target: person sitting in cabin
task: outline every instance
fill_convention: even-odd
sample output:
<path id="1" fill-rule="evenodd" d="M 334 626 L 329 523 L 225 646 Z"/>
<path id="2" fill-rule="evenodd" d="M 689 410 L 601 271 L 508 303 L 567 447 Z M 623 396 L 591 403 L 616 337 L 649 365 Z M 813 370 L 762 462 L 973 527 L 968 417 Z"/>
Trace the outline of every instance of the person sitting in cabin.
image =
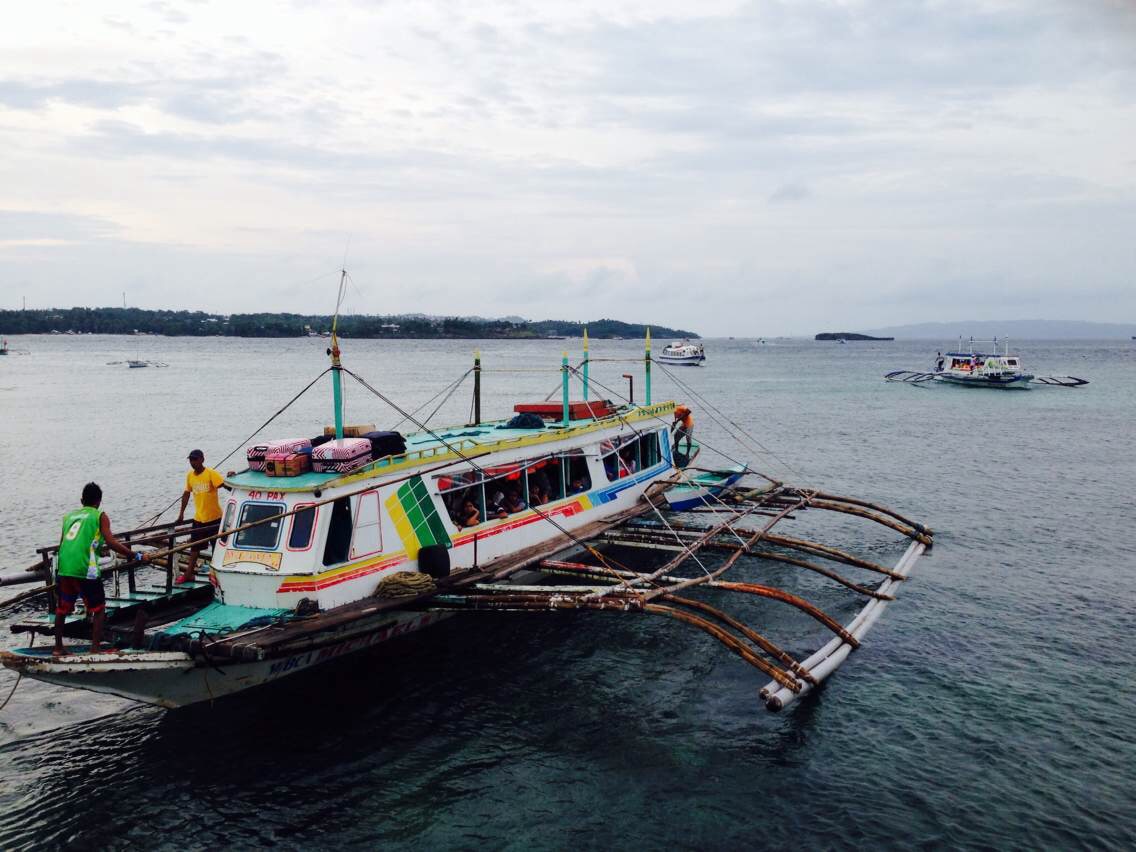
<path id="1" fill-rule="evenodd" d="M 677 456 L 679 451 L 679 444 L 684 438 L 686 447 L 685 456 L 688 460 L 692 447 L 692 438 L 694 426 L 694 421 L 691 409 L 684 405 L 678 405 L 674 411 L 674 421 L 672 427 L 674 437 L 673 450 L 672 454 Z"/>
<path id="2" fill-rule="evenodd" d="M 221 475 L 214 469 L 205 467 L 203 450 L 193 449 L 187 457 L 192 469 L 187 473 L 177 522 L 182 522 L 191 494 L 194 500 L 195 513 L 193 519 L 190 540 L 192 544 L 184 572 L 176 579 L 177 584 L 193 582 L 200 551 L 218 535 L 222 513 L 219 501 L 219 488 L 229 489 Z"/>
<path id="3" fill-rule="evenodd" d="M 480 522 L 480 511 L 471 498 L 466 498 L 463 503 L 460 518 L 458 524 L 459 528 L 467 528 L 477 526 Z"/>
<path id="4" fill-rule="evenodd" d="M 504 496 L 504 501 L 503 505 L 507 513 L 512 514 L 524 511 L 527 507 L 518 489 L 511 486 Z"/>
<path id="5" fill-rule="evenodd" d="M 496 490 L 490 498 L 487 510 L 487 517 L 493 517 L 498 519 L 502 519 L 507 517 L 509 513 L 507 506 L 508 499 L 505 493 L 500 490 Z"/>
<path id="6" fill-rule="evenodd" d="M 104 543 L 114 551 L 131 560 L 145 561 L 147 557 L 130 549 L 113 535 L 108 515 L 100 511 L 102 490 L 95 482 L 88 482 L 81 492 L 81 507 L 63 516 L 61 536 L 57 557 L 56 578 L 56 591 L 57 603 L 54 627 L 55 641 L 53 657 L 63 656 L 66 652 L 63 642 L 63 632 L 67 616 L 73 612 L 76 600 L 81 596 L 92 621 L 90 653 L 102 653 L 101 643 L 106 601 L 98 561 L 100 545 Z"/>
<path id="7" fill-rule="evenodd" d="M 538 481 L 530 482 L 529 493 L 529 502 L 530 506 L 539 506 L 549 502 L 549 496 L 548 491 L 544 489 Z"/>
<path id="8" fill-rule="evenodd" d="M 569 493 L 573 495 L 584 492 L 586 489 L 585 483 L 582 477 L 578 476 L 570 480 L 569 489 Z"/>

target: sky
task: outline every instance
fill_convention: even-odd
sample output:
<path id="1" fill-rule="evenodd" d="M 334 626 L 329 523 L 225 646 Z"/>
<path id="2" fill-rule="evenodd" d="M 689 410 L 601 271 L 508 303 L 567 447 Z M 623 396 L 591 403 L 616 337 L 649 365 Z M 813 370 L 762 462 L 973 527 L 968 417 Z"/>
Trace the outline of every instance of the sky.
<path id="1" fill-rule="evenodd" d="M 937 320 L 1030 318 L 1123 321 L 1136 320 L 1136 3 L 1126 0 L 998 2 L 738 2 L 702 1 L 443 2 L 39 2 L 9 8 L 0 40 L 0 308 L 117 305 L 233 312 L 262 310 L 330 313 L 340 266 L 351 275 L 346 311 L 635 321 L 682 327 L 707 335 L 807 334 Z"/>

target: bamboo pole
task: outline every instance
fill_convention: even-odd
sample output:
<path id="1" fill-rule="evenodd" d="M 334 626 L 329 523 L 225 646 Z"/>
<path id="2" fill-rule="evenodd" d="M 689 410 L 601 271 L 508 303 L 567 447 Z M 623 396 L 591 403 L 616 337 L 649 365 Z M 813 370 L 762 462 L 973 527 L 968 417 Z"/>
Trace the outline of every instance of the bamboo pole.
<path id="1" fill-rule="evenodd" d="M 748 663 L 769 675 L 782 686 L 794 692 L 800 691 L 801 685 L 797 680 L 759 656 L 738 639 L 708 620 L 672 607 L 658 604 L 647 604 L 644 608 L 645 612 L 667 616 L 699 628 L 708 633 Z"/>

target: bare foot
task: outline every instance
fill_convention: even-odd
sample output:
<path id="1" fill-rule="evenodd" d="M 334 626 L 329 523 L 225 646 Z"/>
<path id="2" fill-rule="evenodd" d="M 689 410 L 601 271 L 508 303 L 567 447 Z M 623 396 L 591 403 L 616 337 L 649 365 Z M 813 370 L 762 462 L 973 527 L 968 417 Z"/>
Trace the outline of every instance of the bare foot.
<path id="1" fill-rule="evenodd" d="M 92 654 L 108 654 L 117 653 L 117 649 L 113 647 L 103 648 L 93 649 L 88 653 Z"/>
<path id="2" fill-rule="evenodd" d="M 53 649 L 52 654 L 53 658 L 58 658 L 66 655 L 69 653 L 68 649 L 62 646 L 58 646 Z"/>

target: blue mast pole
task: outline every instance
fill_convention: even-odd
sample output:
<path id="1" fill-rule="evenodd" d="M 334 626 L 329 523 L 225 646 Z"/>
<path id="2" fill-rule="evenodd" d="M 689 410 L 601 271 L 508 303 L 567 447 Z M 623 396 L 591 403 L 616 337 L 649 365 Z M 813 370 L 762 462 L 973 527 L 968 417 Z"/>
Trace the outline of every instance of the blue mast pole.
<path id="1" fill-rule="evenodd" d="M 341 274 L 341 278 L 330 342 L 331 343 L 328 353 L 331 357 L 332 373 L 335 438 L 338 440 L 343 438 L 343 410 L 342 387 L 340 352 L 337 335 L 337 326 L 339 313 L 346 273 L 345 268 Z"/>

